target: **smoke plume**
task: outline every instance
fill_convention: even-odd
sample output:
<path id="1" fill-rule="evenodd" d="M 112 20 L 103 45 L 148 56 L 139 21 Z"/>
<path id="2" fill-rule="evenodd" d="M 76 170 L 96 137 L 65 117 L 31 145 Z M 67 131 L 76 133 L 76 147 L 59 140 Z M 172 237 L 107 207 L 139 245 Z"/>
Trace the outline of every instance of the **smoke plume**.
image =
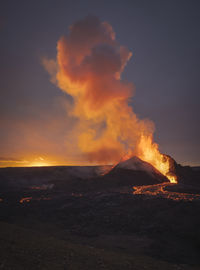
<path id="1" fill-rule="evenodd" d="M 57 66 L 56 78 L 56 82 L 59 88 L 73 97 L 74 103 L 72 114 L 80 119 L 79 126 L 76 131 L 78 132 L 78 145 L 81 151 L 89 161 L 100 163 L 116 162 L 128 153 L 135 151 L 142 134 L 146 136 L 152 134 L 153 128 L 152 122 L 148 121 L 142 121 L 137 118 L 131 106 L 129 106 L 129 99 L 133 96 L 134 88 L 132 84 L 122 80 L 121 75 L 132 54 L 127 48 L 118 44 L 116 40 L 114 31 L 109 23 L 100 21 L 97 17 L 89 16 L 84 19 L 73 24 L 70 28 L 69 35 L 61 37 L 57 45 L 57 60 L 53 67 Z M 52 60 L 45 60 L 45 66 L 55 81 L 52 71 L 53 64 Z"/>
<path id="2" fill-rule="evenodd" d="M 101 22 L 96 16 L 87 16 L 86 18 L 77 22 L 70 26 L 68 36 L 61 37 L 57 44 L 57 57 L 56 61 L 45 59 L 44 64 L 51 76 L 51 80 L 56 83 L 61 90 L 73 97 L 73 106 L 71 114 L 79 119 L 78 124 L 70 133 L 77 139 L 77 144 L 82 154 L 89 161 L 100 164 L 110 163 L 114 163 L 135 154 L 159 168 L 160 164 L 164 173 L 168 172 L 168 163 L 166 159 L 158 150 L 158 145 L 152 142 L 152 135 L 155 127 L 151 121 L 138 119 L 129 103 L 134 93 L 134 89 L 133 84 L 125 81 L 120 77 L 132 54 L 126 47 L 118 44 L 112 26 L 106 22 Z"/>

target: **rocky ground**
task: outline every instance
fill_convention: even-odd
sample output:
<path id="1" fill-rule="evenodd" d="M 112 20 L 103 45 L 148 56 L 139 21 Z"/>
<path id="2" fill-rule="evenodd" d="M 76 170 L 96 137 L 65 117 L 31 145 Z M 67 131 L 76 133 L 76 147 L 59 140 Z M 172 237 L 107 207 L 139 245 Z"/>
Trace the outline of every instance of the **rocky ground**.
<path id="1" fill-rule="evenodd" d="M 1 269 L 147 269 L 200 269 L 200 199 L 186 200 L 182 199 L 174 200 L 162 197 L 162 195 L 154 196 L 146 194 L 134 194 L 133 186 L 138 186 L 140 178 L 143 184 L 161 184 L 164 178 L 148 176 L 141 170 L 130 171 L 123 168 L 118 168 L 106 175 L 102 175 L 102 168 L 96 167 L 85 168 L 59 167 L 51 167 L 49 168 L 14 168 L 0 169 L 0 225 Z M 189 179 L 185 176 L 181 184 L 168 187 L 179 192 L 187 192 L 187 187 L 198 195 L 199 181 L 196 173 L 196 180 L 188 184 Z M 187 167 L 187 175 L 192 175 L 191 171 Z M 183 168 L 179 167 L 179 171 Z"/>

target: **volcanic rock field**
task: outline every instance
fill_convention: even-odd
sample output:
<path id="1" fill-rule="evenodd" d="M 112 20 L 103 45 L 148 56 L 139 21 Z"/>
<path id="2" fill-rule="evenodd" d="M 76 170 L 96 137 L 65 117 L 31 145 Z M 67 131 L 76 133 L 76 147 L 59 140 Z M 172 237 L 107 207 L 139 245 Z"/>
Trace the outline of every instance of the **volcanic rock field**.
<path id="1" fill-rule="evenodd" d="M 178 178 L 178 184 L 170 184 L 167 178 L 161 174 L 149 164 L 133 156 L 131 160 L 119 163 L 115 166 L 61 167 L 2 168 L 0 170 L 0 223 L 1 269 L 154 269 L 200 269 L 200 168 L 184 167 L 174 163 L 174 170 Z"/>

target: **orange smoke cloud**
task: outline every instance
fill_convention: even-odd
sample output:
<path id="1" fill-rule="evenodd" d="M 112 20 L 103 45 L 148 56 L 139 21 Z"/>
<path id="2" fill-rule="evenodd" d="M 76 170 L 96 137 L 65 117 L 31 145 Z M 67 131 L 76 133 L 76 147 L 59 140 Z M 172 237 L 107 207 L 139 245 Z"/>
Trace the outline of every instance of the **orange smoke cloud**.
<path id="1" fill-rule="evenodd" d="M 111 25 L 106 22 L 102 22 L 97 18 L 93 16 L 89 16 L 84 19 L 75 23 L 70 27 L 68 36 L 64 36 L 58 41 L 57 48 L 57 61 L 49 60 L 44 60 L 44 65 L 60 89 L 73 97 L 74 102 L 72 114 L 79 119 L 79 124 L 76 130 L 77 144 L 82 154 L 90 161 L 103 164 L 117 162 L 124 156 L 136 154 L 145 160 L 147 147 L 154 147 L 153 144 L 144 142 L 145 139 L 151 138 L 154 130 L 154 126 L 152 122 L 148 120 L 139 120 L 129 104 L 129 100 L 133 96 L 134 88 L 132 84 L 121 79 L 121 75 L 132 54 L 126 47 L 120 46 L 116 40 L 114 32 Z M 157 148 L 154 149 L 155 156 L 160 154 Z M 56 66 L 56 73 L 51 72 Z"/>

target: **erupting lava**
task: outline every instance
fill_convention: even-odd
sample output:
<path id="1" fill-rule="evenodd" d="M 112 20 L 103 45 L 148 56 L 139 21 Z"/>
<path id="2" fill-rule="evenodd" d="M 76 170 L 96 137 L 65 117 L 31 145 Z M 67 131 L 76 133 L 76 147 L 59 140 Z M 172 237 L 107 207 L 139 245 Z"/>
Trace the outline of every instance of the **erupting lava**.
<path id="1" fill-rule="evenodd" d="M 173 174 L 170 171 L 170 159 L 168 156 L 164 155 L 159 152 L 158 145 L 155 143 L 153 143 L 152 138 L 151 136 L 145 137 L 146 136 L 141 136 L 141 139 L 138 146 L 138 157 L 139 157 L 143 160 L 150 163 L 151 164 L 164 175 L 168 178 L 171 183 L 177 183 L 177 177 Z"/>
<path id="2" fill-rule="evenodd" d="M 96 16 L 87 16 L 86 18 L 71 25 L 69 35 L 61 37 L 57 45 L 57 60 L 52 60 L 44 59 L 43 64 L 51 76 L 51 81 L 55 83 L 60 89 L 73 97 L 73 103 L 71 113 L 77 120 L 78 124 L 73 129 L 68 140 L 73 143 L 78 148 L 81 155 L 90 162 L 101 164 L 112 164 L 120 161 L 126 154 L 129 158 L 134 155 L 150 163 L 154 166 L 162 173 L 167 176 L 171 183 L 176 183 L 176 177 L 169 174 L 170 168 L 169 159 L 160 153 L 157 144 L 153 142 L 154 125 L 151 121 L 138 119 L 129 103 L 132 96 L 134 88 L 132 84 L 121 79 L 121 75 L 132 54 L 126 47 L 120 46 L 116 40 L 112 26 L 106 22 L 101 22 Z"/>

